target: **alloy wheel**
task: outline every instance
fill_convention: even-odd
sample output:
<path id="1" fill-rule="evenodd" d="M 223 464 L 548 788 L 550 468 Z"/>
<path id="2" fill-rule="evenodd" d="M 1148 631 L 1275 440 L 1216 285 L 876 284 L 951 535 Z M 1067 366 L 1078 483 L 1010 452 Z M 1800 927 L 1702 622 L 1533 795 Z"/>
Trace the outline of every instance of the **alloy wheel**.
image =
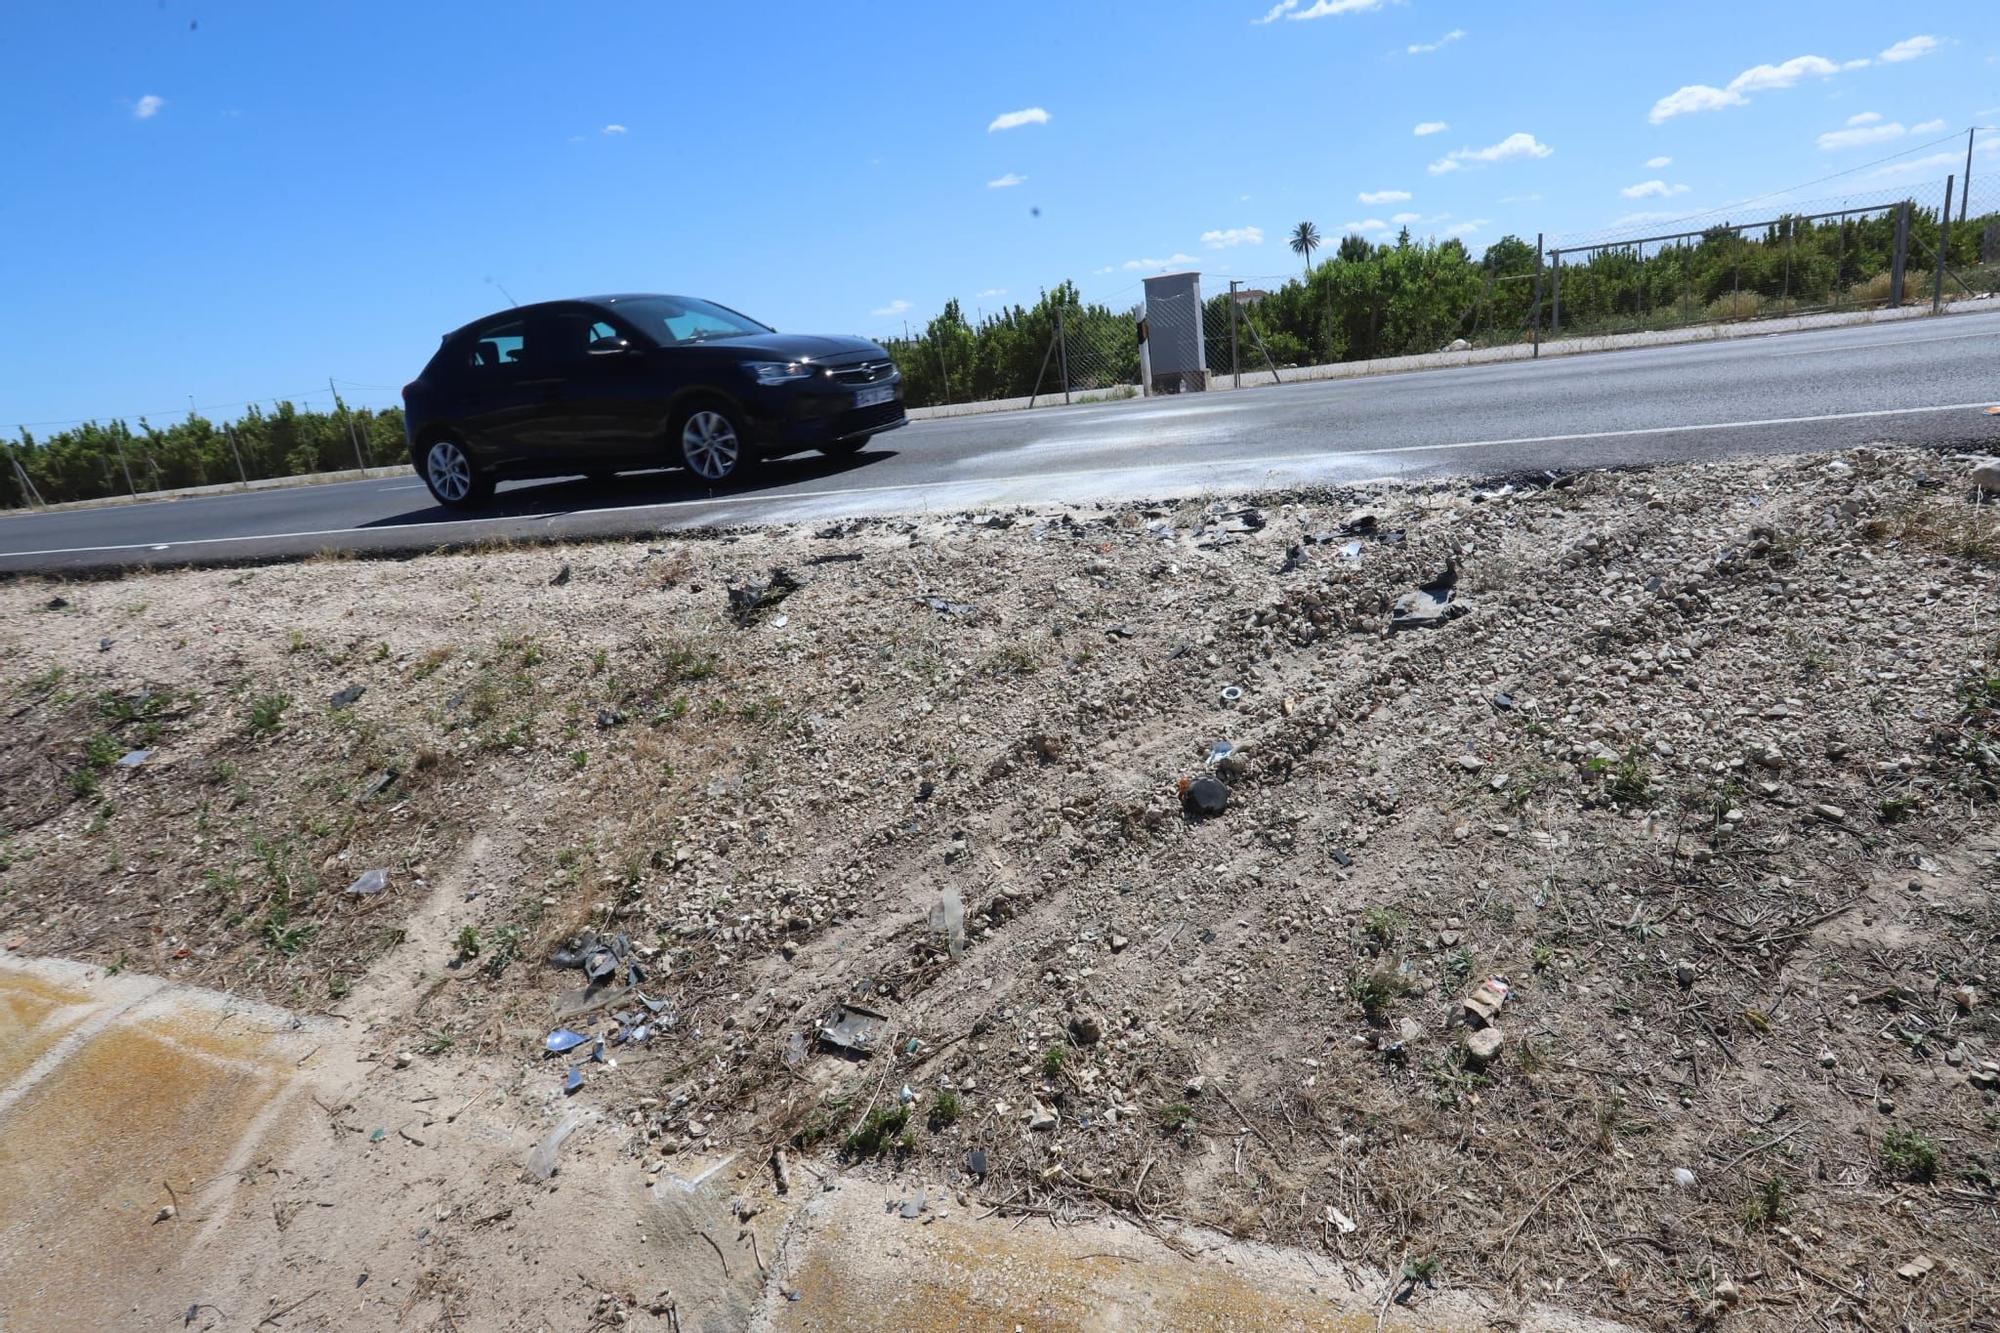
<path id="1" fill-rule="evenodd" d="M 683 427 L 681 443 L 683 455 L 688 467 L 698 475 L 709 481 L 721 481 L 736 471 L 740 456 L 740 445 L 736 431 L 727 417 L 720 412 L 704 409 L 692 413 Z"/>
<path id="2" fill-rule="evenodd" d="M 434 443 L 429 450 L 426 461 L 428 480 L 439 498 L 447 503 L 457 503 L 466 499 L 471 493 L 473 482 L 470 462 L 460 447 L 454 442 L 446 440 Z"/>

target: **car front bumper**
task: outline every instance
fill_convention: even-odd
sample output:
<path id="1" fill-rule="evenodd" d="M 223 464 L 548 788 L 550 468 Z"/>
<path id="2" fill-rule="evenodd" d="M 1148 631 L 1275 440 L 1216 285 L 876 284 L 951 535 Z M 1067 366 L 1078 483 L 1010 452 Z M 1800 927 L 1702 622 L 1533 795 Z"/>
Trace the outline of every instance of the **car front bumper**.
<path id="1" fill-rule="evenodd" d="M 757 443 L 765 452 L 780 453 L 821 447 L 902 427 L 908 421 L 899 380 L 890 383 L 895 395 L 887 401 L 864 407 L 855 406 L 856 390 L 850 386 L 824 384 L 760 386 L 748 404 L 751 429 Z"/>

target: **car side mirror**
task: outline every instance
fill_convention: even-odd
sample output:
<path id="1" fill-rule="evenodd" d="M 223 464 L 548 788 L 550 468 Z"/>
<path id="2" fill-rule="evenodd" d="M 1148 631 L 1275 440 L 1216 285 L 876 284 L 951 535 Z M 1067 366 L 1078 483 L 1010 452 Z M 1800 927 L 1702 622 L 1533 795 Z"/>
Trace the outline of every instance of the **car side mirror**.
<path id="1" fill-rule="evenodd" d="M 594 356 L 613 357 L 631 355 L 638 350 L 627 339 L 604 339 L 591 343 L 587 349 L 589 355 Z"/>

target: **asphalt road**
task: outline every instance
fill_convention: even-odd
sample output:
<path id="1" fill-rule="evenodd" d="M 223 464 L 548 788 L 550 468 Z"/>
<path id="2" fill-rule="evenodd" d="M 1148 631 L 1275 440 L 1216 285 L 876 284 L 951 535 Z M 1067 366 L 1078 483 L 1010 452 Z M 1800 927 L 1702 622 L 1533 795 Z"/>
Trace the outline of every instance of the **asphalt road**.
<path id="1" fill-rule="evenodd" d="M 1843 448 L 1877 441 L 2000 450 L 2000 418 L 1982 410 L 2000 399 L 2000 312 L 1786 335 L 1248 390 L 917 422 L 881 438 L 853 460 L 787 459 L 768 464 L 755 484 L 717 492 L 672 471 L 627 476 L 600 486 L 577 479 L 504 485 L 491 510 L 469 520 L 435 506 L 417 475 L 0 518 L 0 572 L 58 572 L 293 556 L 334 548 L 362 551 L 418 550 L 481 539 L 575 537 L 1041 503 L 1151 498 L 1442 475 L 1483 476 Z"/>

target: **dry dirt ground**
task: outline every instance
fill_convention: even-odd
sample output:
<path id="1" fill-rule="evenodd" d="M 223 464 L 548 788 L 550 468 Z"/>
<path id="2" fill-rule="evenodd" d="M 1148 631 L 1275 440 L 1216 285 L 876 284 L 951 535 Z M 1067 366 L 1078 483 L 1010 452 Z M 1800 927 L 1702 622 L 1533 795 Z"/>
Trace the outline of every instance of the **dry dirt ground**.
<path id="1" fill-rule="evenodd" d="M 2000 878 L 2000 528 L 1951 458 L 1866 450 L 1750 463 L 1112 508 L 893 519 L 807 529 L 0 586 L 0 932 L 8 957 L 75 960 L 9 990 L 0 1025 L 0 1179 L 35 1184 L 46 1145 L 4 1121 L 38 1100 L 17 1078 L 130 976 L 202 987 L 257 1050 L 198 1054 L 257 1082 L 235 1150 L 152 1170 L 203 1201 L 155 1225 L 167 1195 L 136 1167 L 102 1198 L 71 1180 L 98 1269 L 68 1284 L 61 1209 L 0 1219 L 0 1325 L 90 1328 L 78 1290 L 144 1327 L 408 1328 L 1324 1327 L 1978 1328 L 2000 1321 L 1993 884 Z M 581 931 L 630 940 L 612 985 L 548 961 Z M 837 1051 L 819 1031 L 841 1002 L 883 1014 L 868 1055 Z M 1437 624 L 1397 630 L 1397 601 L 1445 572 L 1456 584 Z M 92 1095 L 35 1131 L 89 1156 Z M 1508 991 L 1485 1036 L 1461 1002 L 1490 977 Z M 532 1148 L 569 1122 L 553 1179 L 522 1179 Z M 111 1069 L 107 1096 L 141 1108 L 166 1091 Z M 1228 808 L 1203 819 L 1178 786 L 1211 776 Z M 610 1046 L 546 1054 L 558 1023 Z M 963 903 L 963 949 L 935 927 Z"/>

